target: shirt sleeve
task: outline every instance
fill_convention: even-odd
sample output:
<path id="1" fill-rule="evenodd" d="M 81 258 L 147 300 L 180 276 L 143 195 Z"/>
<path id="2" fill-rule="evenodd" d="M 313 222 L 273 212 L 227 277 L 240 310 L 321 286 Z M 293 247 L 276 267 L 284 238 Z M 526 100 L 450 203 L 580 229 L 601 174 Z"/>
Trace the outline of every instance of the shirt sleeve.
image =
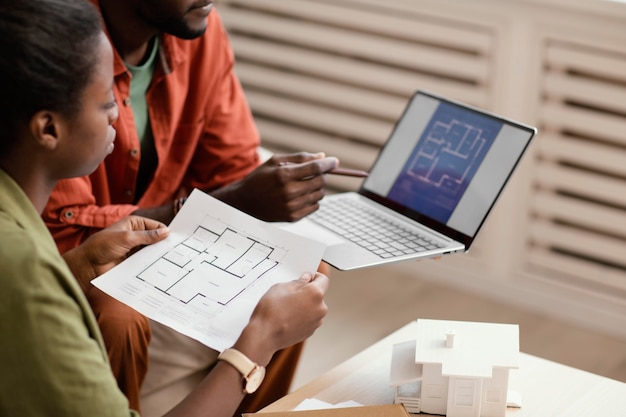
<path id="1" fill-rule="evenodd" d="M 107 193 L 100 196 L 95 196 L 93 190 L 90 176 L 77 178 L 59 180 L 41 216 L 55 239 L 58 249 L 62 253 L 79 245 L 92 234 L 133 213 L 138 207 L 134 205 L 111 205 L 107 186 L 102 187 L 101 193 Z"/>
<path id="2" fill-rule="evenodd" d="M 234 55 L 227 35 L 218 14 L 212 14 L 209 26 L 211 32 L 206 35 L 210 37 L 213 47 L 217 43 L 219 47 L 213 49 L 219 51 L 210 62 L 211 66 L 202 70 L 213 73 L 215 92 L 208 101 L 206 112 L 206 120 L 201 139 L 195 152 L 185 179 L 186 189 L 200 188 L 208 192 L 241 179 L 260 164 L 258 152 L 260 137 L 242 87 L 234 71 Z"/>
<path id="3" fill-rule="evenodd" d="M 0 415 L 18 415 L 24 417 L 48 415 L 70 417 L 89 416 L 93 417 L 138 416 L 134 411 L 129 410 L 127 400 L 119 389 L 110 369 L 102 343 L 98 338 L 97 327 L 84 298 L 75 284 L 61 260 L 52 260 L 51 252 L 44 256 L 37 252 L 40 245 L 34 245 L 24 234 L 8 232 L 3 242 L 11 241 L 11 247 L 1 251 L 0 260 L 2 266 L 0 300 L 0 333 L 3 337 L 0 347 L 0 358 L 2 365 L 0 376 Z M 97 328 L 90 331 L 88 321 Z"/>

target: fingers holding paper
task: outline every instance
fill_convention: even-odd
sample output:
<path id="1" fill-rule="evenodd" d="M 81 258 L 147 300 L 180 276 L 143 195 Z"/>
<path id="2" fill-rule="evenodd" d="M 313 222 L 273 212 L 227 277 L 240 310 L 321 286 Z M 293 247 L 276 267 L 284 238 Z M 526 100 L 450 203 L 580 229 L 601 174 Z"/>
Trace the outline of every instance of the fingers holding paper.
<path id="1" fill-rule="evenodd" d="M 83 244 L 65 253 L 63 257 L 83 288 L 88 288 L 90 280 L 101 275 L 120 263 L 136 250 L 146 245 L 153 244 L 166 238 L 169 234 L 169 229 L 162 223 L 148 218 L 137 216 L 128 216 L 89 237 Z"/>
<path id="2" fill-rule="evenodd" d="M 329 277 L 320 273 L 312 274 L 307 272 L 298 279 L 288 282 L 273 285 L 260 300 L 253 312 L 249 323 L 243 333 L 254 333 L 257 341 L 257 347 L 262 344 L 265 350 L 270 357 L 274 352 L 299 342 L 309 337 L 320 327 L 328 310 L 324 297 L 329 286 Z"/>

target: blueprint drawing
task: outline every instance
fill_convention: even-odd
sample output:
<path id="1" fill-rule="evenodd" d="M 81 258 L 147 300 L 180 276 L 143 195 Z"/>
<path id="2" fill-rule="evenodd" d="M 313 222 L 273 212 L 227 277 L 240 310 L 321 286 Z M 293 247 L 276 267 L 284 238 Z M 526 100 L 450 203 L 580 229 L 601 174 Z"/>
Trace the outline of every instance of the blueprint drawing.
<path id="1" fill-rule="evenodd" d="M 443 222 L 447 221 L 458 204 L 481 163 L 487 154 L 502 126 L 502 122 L 493 120 L 478 114 L 469 115 L 460 112 L 452 106 L 441 103 L 419 138 L 418 144 L 408 159 L 390 191 L 389 196 L 394 200 Z"/>
<path id="2" fill-rule="evenodd" d="M 93 281 L 97 287 L 149 317 L 197 340 L 216 350 L 222 350 L 233 344 L 246 324 L 258 300 L 272 284 L 298 279 L 303 272 L 315 272 L 322 256 L 324 245 L 253 218 L 195 189 L 190 197 L 170 226 L 170 236 L 165 240 L 141 250 L 115 268 Z"/>

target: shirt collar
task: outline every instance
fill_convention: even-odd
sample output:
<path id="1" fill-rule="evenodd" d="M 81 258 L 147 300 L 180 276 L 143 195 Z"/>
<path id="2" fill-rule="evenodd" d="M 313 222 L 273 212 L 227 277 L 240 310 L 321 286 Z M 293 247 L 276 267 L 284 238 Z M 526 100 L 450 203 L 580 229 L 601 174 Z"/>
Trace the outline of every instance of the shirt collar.
<path id="1" fill-rule="evenodd" d="M 159 66 L 165 75 L 170 74 L 175 67 L 186 59 L 186 52 L 181 48 L 179 39 L 169 34 L 161 34 L 158 49 L 158 56 Z M 93 5 L 97 8 L 101 16 L 101 21 L 103 30 L 113 47 L 114 61 L 114 76 L 116 77 L 123 74 L 128 73 L 126 66 L 121 56 L 113 44 L 110 34 L 102 16 L 99 3 L 99 0 L 90 0 Z"/>
<path id="2" fill-rule="evenodd" d="M 3 197 L 0 201 L 0 212 L 4 212 L 11 216 L 22 228 L 35 231 L 42 236 L 48 236 L 50 241 L 54 244 L 49 232 L 36 209 L 26 194 L 23 190 L 8 173 L 0 168 L 0 193 Z"/>

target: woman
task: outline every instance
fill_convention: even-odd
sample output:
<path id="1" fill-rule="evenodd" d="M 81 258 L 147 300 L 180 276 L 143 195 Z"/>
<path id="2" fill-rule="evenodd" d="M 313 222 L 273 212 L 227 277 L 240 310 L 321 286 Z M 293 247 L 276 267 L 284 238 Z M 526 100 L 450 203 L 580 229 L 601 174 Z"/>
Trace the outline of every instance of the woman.
<path id="1" fill-rule="evenodd" d="M 118 416 L 134 414 L 113 378 L 99 330 L 81 289 L 88 288 L 90 280 L 118 263 L 135 247 L 155 242 L 167 236 L 168 229 L 158 222 L 138 217 L 130 217 L 91 237 L 82 245 L 61 257 L 40 216 L 52 189 L 59 179 L 90 174 L 113 149 L 115 132 L 112 127 L 117 111 L 112 91 L 112 50 L 100 28 L 98 15 L 85 0 L 42 0 L 35 2 L 20 0 L 0 0 L 0 79 L 4 82 L 0 96 L 0 298 L 0 358 L 3 370 L 0 374 L 0 415 Z M 272 287 L 260 301 L 237 342 L 196 389 L 167 415 L 172 416 L 231 416 L 245 395 L 244 391 L 252 391 L 260 379 L 247 381 L 239 371 L 238 358 L 249 358 L 256 372 L 266 365 L 276 351 L 301 341 L 313 333 L 327 312 L 323 298 L 329 281 L 324 275 L 304 274 L 300 279 Z"/>

